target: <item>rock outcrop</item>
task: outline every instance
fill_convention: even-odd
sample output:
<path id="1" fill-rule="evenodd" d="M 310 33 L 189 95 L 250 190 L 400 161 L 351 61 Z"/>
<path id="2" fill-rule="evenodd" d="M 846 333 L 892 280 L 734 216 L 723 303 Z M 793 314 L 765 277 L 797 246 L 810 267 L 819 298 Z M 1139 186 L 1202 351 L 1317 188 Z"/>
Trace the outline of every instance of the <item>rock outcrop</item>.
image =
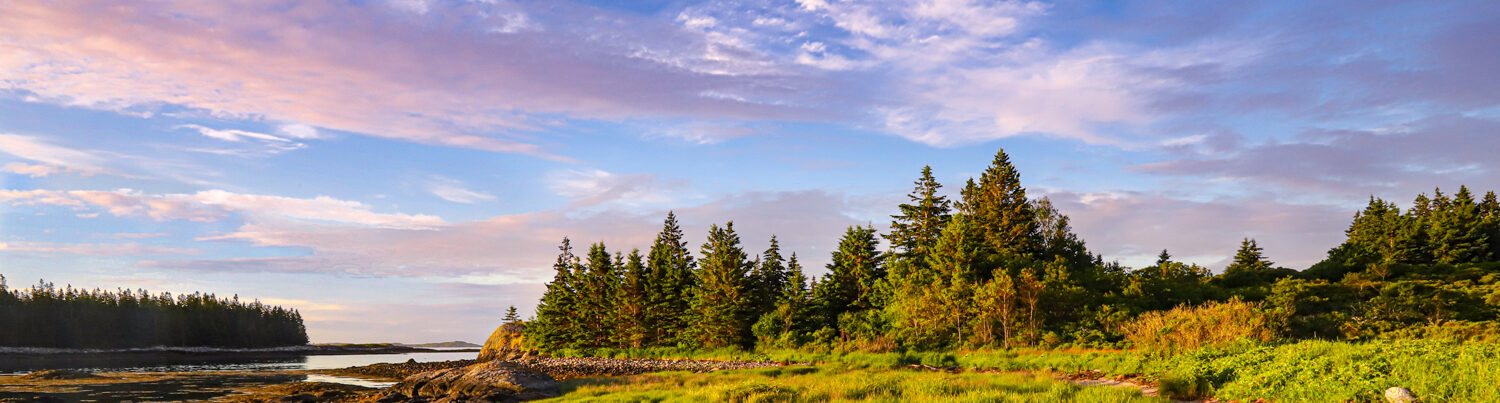
<path id="1" fill-rule="evenodd" d="M 592 377 L 632 375 L 665 371 L 710 372 L 724 370 L 775 367 L 783 365 L 776 362 L 726 361 L 679 359 L 627 359 L 593 358 L 536 357 L 513 361 L 548 374 L 558 379 L 566 379 Z"/>
<path id="2" fill-rule="evenodd" d="M 1410 390 L 1402 387 L 1391 387 L 1384 392 L 1384 396 L 1390 403 L 1408 403 L 1415 402 L 1418 400 Z"/>
<path id="3" fill-rule="evenodd" d="M 524 365 L 506 361 L 493 360 L 464 367 L 419 373 L 408 377 L 397 384 L 382 391 L 368 399 L 377 402 L 502 402 L 531 400 L 558 396 L 560 386 L 552 377 Z"/>
<path id="4" fill-rule="evenodd" d="M 499 327 L 489 336 L 478 355 L 478 361 L 503 360 L 511 360 L 524 358 L 530 356 L 531 352 L 524 346 L 524 333 L 526 326 L 521 323 L 505 323 Z"/>

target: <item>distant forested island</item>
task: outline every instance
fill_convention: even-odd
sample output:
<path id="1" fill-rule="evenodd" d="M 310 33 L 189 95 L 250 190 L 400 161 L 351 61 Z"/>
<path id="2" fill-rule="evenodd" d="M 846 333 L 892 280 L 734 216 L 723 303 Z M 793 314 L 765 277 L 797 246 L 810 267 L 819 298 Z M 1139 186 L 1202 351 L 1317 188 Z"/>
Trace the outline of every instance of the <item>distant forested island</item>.
<path id="1" fill-rule="evenodd" d="M 258 348 L 302 345 L 308 342 L 302 318 L 296 310 L 254 302 L 243 302 L 237 297 L 219 298 L 212 294 L 198 293 L 175 295 L 168 293 L 153 294 L 143 290 L 127 290 L 109 291 L 76 289 L 70 286 L 60 288 L 43 280 L 28 288 L 11 290 L 0 274 L 0 347 L 31 347 L 103 349 L 153 347 L 209 347 Z"/>
<path id="2" fill-rule="evenodd" d="M 1243 239 L 1231 265 L 1218 275 L 1199 265 L 1178 261 L 1164 249 L 1153 266 L 1132 269 L 1090 252 L 1063 215 L 1046 198 L 1030 199 L 1008 155 L 1002 149 L 978 179 L 969 179 L 954 201 L 943 195 L 930 167 L 923 168 L 907 203 L 900 204 L 888 234 L 871 227 L 848 227 L 821 278 L 809 279 L 794 252 L 788 257 L 773 235 L 763 253 L 746 252 L 732 222 L 712 226 L 695 256 L 671 212 L 652 246 L 623 253 L 595 242 L 579 257 L 570 239 L 562 239 L 554 276 L 525 331 L 527 342 L 542 350 L 659 347 L 718 348 L 783 348 L 852 351 L 901 351 L 1033 346 L 1188 348 L 1230 339 L 1275 340 L 1320 339 L 1348 340 L 1395 339 L 1492 340 L 1500 337 L 1500 205 L 1493 190 L 1480 198 L 1464 186 L 1450 196 L 1439 190 L 1418 196 L 1407 210 L 1374 196 L 1346 230 L 1347 240 L 1330 251 L 1326 259 L 1302 271 L 1276 266 L 1254 239 Z"/>
<path id="3" fill-rule="evenodd" d="M 449 341 L 447 342 L 424 343 L 418 344 L 410 344 L 402 343 L 401 346 L 424 348 L 477 348 L 482 346 L 480 345 L 463 341 Z"/>

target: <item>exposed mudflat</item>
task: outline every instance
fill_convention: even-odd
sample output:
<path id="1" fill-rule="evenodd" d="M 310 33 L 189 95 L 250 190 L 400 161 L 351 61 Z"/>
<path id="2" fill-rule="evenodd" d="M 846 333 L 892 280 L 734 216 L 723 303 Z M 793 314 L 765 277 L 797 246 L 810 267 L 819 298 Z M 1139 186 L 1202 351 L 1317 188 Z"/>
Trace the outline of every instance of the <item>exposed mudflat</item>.
<path id="1" fill-rule="evenodd" d="M 71 379 L 28 379 L 23 376 L 0 376 L 0 402 L 60 401 L 65 402 L 90 401 L 204 401 L 235 394 L 239 391 L 266 386 L 300 382 L 307 377 L 301 374 L 227 371 L 223 372 L 206 372 L 121 373 L 115 372 L 98 373 L 91 377 L 79 377 Z"/>
<path id="2" fill-rule="evenodd" d="M 309 374 L 322 374 L 365 379 L 397 381 L 417 373 L 472 365 L 476 360 L 454 360 L 452 361 L 381 364 L 326 370 L 268 371 L 128 372 L 39 371 L 29 375 L 0 375 L 0 402 L 76 401 L 228 401 L 233 402 L 272 401 L 298 396 L 303 401 L 358 401 L 378 389 L 322 382 L 306 382 Z M 750 362 L 685 360 L 578 358 L 531 358 L 512 361 L 560 379 L 629 375 L 666 371 L 685 371 L 698 372 L 779 366 L 776 362 Z"/>

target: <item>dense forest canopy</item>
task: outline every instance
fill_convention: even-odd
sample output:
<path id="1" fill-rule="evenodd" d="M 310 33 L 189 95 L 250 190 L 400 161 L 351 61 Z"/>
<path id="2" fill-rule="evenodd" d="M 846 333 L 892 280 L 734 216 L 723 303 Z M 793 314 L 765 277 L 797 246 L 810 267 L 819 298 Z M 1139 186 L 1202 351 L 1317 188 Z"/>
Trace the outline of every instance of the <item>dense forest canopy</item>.
<path id="1" fill-rule="evenodd" d="M 237 296 L 226 299 L 203 293 L 175 295 L 168 293 L 152 294 L 144 290 L 101 291 L 76 289 L 70 286 L 60 288 L 44 281 L 25 289 L 12 290 L 7 287 L 4 276 L 0 274 L 0 346 L 11 347 L 96 348 L 128 348 L 162 346 L 175 347 L 224 347 L 247 348 L 288 346 L 306 344 L 308 340 L 301 316 L 296 310 L 254 302 L 241 302 Z"/>
<path id="2" fill-rule="evenodd" d="M 695 258 L 672 213 L 648 251 L 610 252 L 603 243 L 592 244 L 583 258 L 575 255 L 570 239 L 563 239 L 554 273 L 527 333 L 541 349 L 612 347 L 726 347 L 843 348 L 873 350 L 973 348 L 1042 345 L 1118 346 L 1126 343 L 1126 325 L 1147 319 L 1142 314 L 1212 303 L 1206 309 L 1234 310 L 1236 316 L 1252 312 L 1274 337 L 1355 339 L 1375 337 L 1493 338 L 1500 301 L 1500 211 L 1493 191 L 1477 200 L 1466 186 L 1453 195 L 1420 195 L 1407 212 L 1376 197 L 1353 219 L 1346 242 L 1330 251 L 1327 259 L 1304 271 L 1277 267 L 1254 239 L 1245 238 L 1224 273 L 1176 260 L 1164 249 L 1153 266 L 1131 269 L 1091 253 L 1064 216 L 1045 198 L 1030 198 L 1008 156 L 1002 149 L 980 177 L 966 182 L 955 201 L 944 195 L 929 166 L 922 169 L 907 202 L 899 205 L 886 235 L 870 227 L 849 227 L 841 238 L 822 277 L 809 280 L 795 253 L 783 252 L 773 236 L 768 249 L 758 254 L 745 250 L 732 222 L 713 226 Z"/>

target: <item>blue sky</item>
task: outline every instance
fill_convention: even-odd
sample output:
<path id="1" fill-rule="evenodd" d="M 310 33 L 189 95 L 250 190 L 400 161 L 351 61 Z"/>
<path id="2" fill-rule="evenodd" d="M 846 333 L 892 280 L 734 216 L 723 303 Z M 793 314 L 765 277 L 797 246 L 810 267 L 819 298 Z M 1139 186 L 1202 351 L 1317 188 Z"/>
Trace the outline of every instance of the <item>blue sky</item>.
<path id="1" fill-rule="evenodd" d="M 378 1 L 349 2 L 239 1 L 48 2 L 0 1 L 0 270 L 15 288 L 41 279 L 78 286 L 235 294 L 301 309 L 314 342 L 482 340 L 508 305 L 531 311 L 563 235 L 581 244 L 604 240 L 615 251 L 648 246 L 667 210 L 677 210 L 691 239 L 702 239 L 709 224 L 734 220 L 750 249 L 761 250 L 773 233 L 811 265 L 821 266 L 844 227 L 869 223 L 883 229 L 924 164 L 951 190 L 983 169 L 1002 147 L 1018 166 L 1033 197 L 1050 197 L 1096 253 L 1140 267 L 1165 248 L 1185 260 L 1220 269 L 1244 237 L 1256 238 L 1274 261 L 1303 269 L 1339 242 L 1349 219 L 1371 194 L 1404 203 L 1434 188 L 1500 189 L 1495 155 L 1500 148 L 1500 8 L 1493 2 L 1111 2 L 839 1 L 640 2 Z"/>

